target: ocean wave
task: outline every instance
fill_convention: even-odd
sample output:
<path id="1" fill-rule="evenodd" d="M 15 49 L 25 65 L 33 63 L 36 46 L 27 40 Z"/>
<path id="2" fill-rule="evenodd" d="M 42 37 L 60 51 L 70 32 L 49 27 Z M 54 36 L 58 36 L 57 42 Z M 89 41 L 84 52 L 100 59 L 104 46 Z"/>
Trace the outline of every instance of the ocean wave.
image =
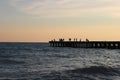
<path id="1" fill-rule="evenodd" d="M 120 71 L 117 71 L 120 69 L 110 67 L 102 66 L 90 66 L 92 67 L 80 68 L 72 70 L 69 70 L 65 72 L 73 73 L 77 73 L 90 74 L 102 74 L 109 75 L 113 75 L 117 73 L 118 74 L 120 74 Z"/>
<path id="2" fill-rule="evenodd" d="M 0 60 L 0 64 L 5 64 L 3 65 L 7 64 L 5 65 L 15 64 L 13 65 L 20 64 L 24 64 L 25 62 L 24 61 L 20 61 L 9 59 L 5 58 L 1 58 Z"/>
<path id="3" fill-rule="evenodd" d="M 116 80 L 115 77 L 118 76 L 120 76 L 120 71 L 118 69 L 120 68 L 115 68 L 103 66 L 90 66 L 92 67 L 80 68 L 79 68 L 71 70 L 58 71 L 54 71 L 47 73 L 40 74 L 34 73 L 33 72 L 28 74 L 25 78 L 25 76 L 23 77 L 24 76 L 13 78 L 7 78 L 7 80 Z M 120 78 L 118 77 L 117 79 L 117 80 Z M 36 74 L 38 75 L 35 75 Z"/>
<path id="4" fill-rule="evenodd" d="M 43 80 L 50 80 L 48 79 L 53 80 L 104 80 L 102 79 L 107 80 L 115 80 L 110 77 L 115 76 L 120 76 L 120 72 L 119 69 L 110 67 L 102 66 L 90 66 L 92 67 L 80 68 L 79 68 L 71 70 L 67 70 L 58 72 L 56 71 L 57 72 L 52 72 L 49 74 L 42 77 Z"/>

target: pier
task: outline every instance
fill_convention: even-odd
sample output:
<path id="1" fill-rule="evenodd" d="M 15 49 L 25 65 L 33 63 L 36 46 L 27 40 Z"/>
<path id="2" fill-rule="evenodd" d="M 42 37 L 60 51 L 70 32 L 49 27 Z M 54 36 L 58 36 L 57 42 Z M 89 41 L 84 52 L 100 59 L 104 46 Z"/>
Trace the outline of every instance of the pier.
<path id="1" fill-rule="evenodd" d="M 53 47 L 67 47 L 80 48 L 100 48 L 113 49 L 120 49 L 120 41 L 88 41 L 90 40 L 82 41 L 74 41 L 68 40 L 70 41 L 58 40 L 60 41 L 51 40 L 53 41 L 49 41 L 50 46 Z"/>

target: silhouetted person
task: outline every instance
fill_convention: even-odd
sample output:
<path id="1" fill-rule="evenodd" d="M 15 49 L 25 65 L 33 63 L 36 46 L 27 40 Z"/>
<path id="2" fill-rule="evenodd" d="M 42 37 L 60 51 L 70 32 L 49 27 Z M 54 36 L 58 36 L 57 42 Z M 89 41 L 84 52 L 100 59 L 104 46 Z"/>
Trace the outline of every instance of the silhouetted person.
<path id="1" fill-rule="evenodd" d="M 69 41 L 71 41 L 71 38 L 69 38 Z"/>
<path id="2" fill-rule="evenodd" d="M 64 41 L 64 38 L 61 40 Z"/>
<path id="3" fill-rule="evenodd" d="M 81 43 L 81 38 L 80 41 Z"/>
<path id="4" fill-rule="evenodd" d="M 61 43 L 62 39 L 62 38 L 60 38 L 59 40 Z"/>
<path id="5" fill-rule="evenodd" d="M 86 42 L 90 42 L 89 41 L 86 37 Z"/>
<path id="6" fill-rule="evenodd" d="M 74 42 L 76 40 L 74 37 Z"/>
<path id="7" fill-rule="evenodd" d="M 77 42 L 77 37 L 76 40 Z"/>

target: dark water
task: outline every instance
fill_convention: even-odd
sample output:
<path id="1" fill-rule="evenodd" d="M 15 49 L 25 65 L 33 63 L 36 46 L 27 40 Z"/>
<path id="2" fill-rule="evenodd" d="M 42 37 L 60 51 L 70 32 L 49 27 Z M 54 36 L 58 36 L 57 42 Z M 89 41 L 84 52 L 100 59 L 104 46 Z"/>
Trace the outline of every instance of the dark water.
<path id="1" fill-rule="evenodd" d="M 88 49 L 72 48 L 68 48 L 48 47 L 50 46 L 46 43 L 0 43 L 0 79 L 2 80 L 6 79 L 4 80 L 120 80 L 120 50 L 116 49 L 115 50 L 107 49 Z"/>

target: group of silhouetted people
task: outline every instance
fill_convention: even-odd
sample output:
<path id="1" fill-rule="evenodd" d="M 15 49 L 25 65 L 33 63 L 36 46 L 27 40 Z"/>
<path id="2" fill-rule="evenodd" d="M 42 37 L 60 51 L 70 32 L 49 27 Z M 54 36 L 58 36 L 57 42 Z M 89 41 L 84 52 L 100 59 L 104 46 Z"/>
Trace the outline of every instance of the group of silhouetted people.
<path id="1" fill-rule="evenodd" d="M 59 41 L 62 42 L 65 40 L 62 38 L 60 38 Z"/>
<path id="2" fill-rule="evenodd" d="M 60 42 L 64 42 L 65 39 L 64 38 L 60 38 L 59 40 Z M 89 39 L 86 38 L 86 42 L 89 42 Z M 74 41 L 77 41 L 77 38 L 74 38 Z M 70 41 L 73 39 L 69 38 L 69 42 Z M 56 41 L 54 38 L 52 41 Z M 81 42 L 81 38 L 79 41 Z"/>

